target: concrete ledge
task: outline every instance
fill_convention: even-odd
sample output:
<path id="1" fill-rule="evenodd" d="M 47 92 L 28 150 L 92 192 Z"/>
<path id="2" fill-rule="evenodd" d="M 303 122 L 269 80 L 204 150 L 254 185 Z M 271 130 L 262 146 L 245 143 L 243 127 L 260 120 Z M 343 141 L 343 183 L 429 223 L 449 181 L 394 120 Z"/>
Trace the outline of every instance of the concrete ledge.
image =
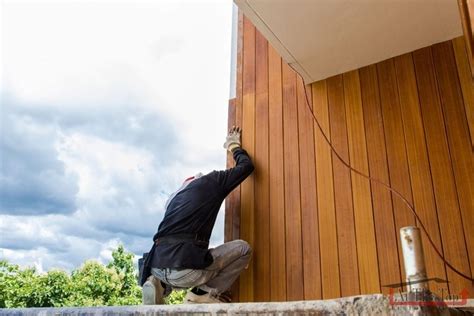
<path id="1" fill-rule="evenodd" d="M 122 306 L 78 308 L 74 307 L 66 308 L 34 308 L 0 309 L 0 315 L 18 316 L 37 315 L 75 315 L 79 316 L 96 315 L 157 315 L 161 316 L 170 315 L 193 315 L 198 316 L 211 315 L 215 316 L 222 315 L 309 315 L 313 316 L 320 315 L 410 315 L 417 311 L 406 307 L 395 307 L 390 305 L 387 297 L 380 294 L 370 295 L 348 297 L 329 300 L 282 302 L 262 303 L 249 303 L 174 305 Z M 453 309 L 441 308 L 433 312 L 438 315 L 463 315 L 463 312 L 459 312 Z M 430 315 L 434 310 L 429 310 Z"/>

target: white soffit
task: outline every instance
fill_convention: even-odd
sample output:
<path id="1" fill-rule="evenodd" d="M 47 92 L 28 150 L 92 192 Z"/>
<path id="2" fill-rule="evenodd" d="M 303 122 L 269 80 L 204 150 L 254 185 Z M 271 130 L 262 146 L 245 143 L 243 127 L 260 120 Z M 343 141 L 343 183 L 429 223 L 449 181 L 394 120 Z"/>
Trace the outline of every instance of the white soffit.
<path id="1" fill-rule="evenodd" d="M 237 5 L 287 62 L 309 83 L 374 63 L 462 35 L 462 28 L 456 0 L 252 0 L 234 0 Z"/>

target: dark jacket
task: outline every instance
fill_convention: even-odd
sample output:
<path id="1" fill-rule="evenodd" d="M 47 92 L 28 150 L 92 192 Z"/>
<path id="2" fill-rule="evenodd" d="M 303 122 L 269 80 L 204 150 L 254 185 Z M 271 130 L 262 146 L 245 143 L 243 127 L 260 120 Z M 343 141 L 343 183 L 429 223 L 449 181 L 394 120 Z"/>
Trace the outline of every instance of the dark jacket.
<path id="1" fill-rule="evenodd" d="M 222 171 L 214 171 L 191 182 L 170 201 L 165 213 L 164 218 L 159 226 L 158 231 L 152 239 L 159 242 L 154 244 L 144 264 L 144 268 L 141 284 L 150 275 L 147 269 L 156 268 L 180 268 L 203 269 L 211 264 L 213 260 L 208 249 L 208 242 L 218 213 L 221 205 L 226 196 L 252 173 L 254 167 L 250 158 L 245 150 L 238 148 L 233 151 L 233 156 L 236 163 L 235 167 Z"/>

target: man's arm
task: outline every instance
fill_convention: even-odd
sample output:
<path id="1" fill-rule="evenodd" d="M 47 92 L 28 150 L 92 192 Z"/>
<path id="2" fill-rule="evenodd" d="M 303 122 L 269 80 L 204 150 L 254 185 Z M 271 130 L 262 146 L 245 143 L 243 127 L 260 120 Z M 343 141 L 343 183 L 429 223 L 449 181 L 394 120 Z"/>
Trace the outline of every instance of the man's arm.
<path id="1" fill-rule="evenodd" d="M 229 132 L 224 147 L 231 152 L 236 163 L 235 167 L 222 171 L 215 171 L 211 173 L 214 178 L 221 186 L 223 191 L 226 196 L 250 175 L 254 171 L 254 166 L 247 152 L 241 148 L 240 139 L 241 133 L 241 129 L 237 127 L 233 127 Z"/>

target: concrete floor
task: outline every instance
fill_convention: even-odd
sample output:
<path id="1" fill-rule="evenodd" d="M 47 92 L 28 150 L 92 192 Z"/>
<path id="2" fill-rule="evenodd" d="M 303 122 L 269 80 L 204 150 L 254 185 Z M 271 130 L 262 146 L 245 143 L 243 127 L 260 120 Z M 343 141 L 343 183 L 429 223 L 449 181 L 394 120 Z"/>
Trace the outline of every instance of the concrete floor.
<path id="1" fill-rule="evenodd" d="M 16 316 L 31 315 L 75 315 L 79 316 L 96 315 L 157 315 L 161 316 L 170 315 L 192 315 L 196 316 L 213 315 L 247 315 L 251 316 L 274 315 L 305 315 L 310 316 L 325 315 L 420 315 L 419 310 L 410 310 L 406 307 L 395 307 L 390 305 L 388 297 L 380 294 L 372 295 L 355 296 L 329 300 L 259 303 L 206 304 L 194 305 L 162 305 L 106 307 L 74 308 L 38 308 L 0 309 L 0 315 Z M 421 314 L 446 315 L 469 315 L 473 313 L 445 308 L 438 309 L 424 310 Z M 468 300 L 471 312 L 474 312 L 474 299 Z"/>

